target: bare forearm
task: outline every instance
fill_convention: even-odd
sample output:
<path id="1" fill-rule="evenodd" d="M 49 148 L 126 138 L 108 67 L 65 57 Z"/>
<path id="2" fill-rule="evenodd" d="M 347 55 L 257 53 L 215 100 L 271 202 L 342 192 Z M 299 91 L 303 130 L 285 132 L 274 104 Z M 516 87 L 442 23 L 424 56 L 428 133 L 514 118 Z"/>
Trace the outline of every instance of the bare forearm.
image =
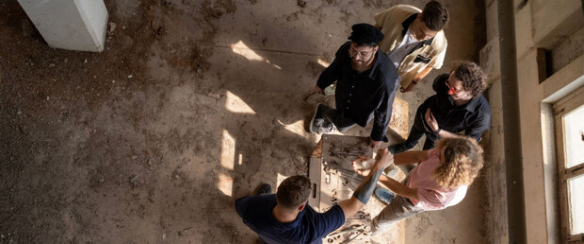
<path id="1" fill-rule="evenodd" d="M 407 151 L 402 153 L 401 153 L 394 156 L 394 164 L 397 165 L 401 165 L 414 164 L 418 163 L 427 159 L 427 152 L 425 151 Z"/>
<path id="2" fill-rule="evenodd" d="M 379 182 L 386 186 L 389 189 L 398 195 L 412 199 L 418 200 L 417 193 L 417 189 L 410 188 L 405 186 L 399 182 L 385 175 L 382 175 L 379 180 Z"/>
<path id="3" fill-rule="evenodd" d="M 432 67 L 427 67 L 424 69 L 414 77 L 414 81 L 417 83 L 418 82 L 424 78 L 426 76 L 432 71 Z"/>
<path id="4" fill-rule="evenodd" d="M 442 138 L 460 138 L 461 136 L 457 134 L 444 130 L 440 130 L 440 132 L 438 134 L 439 137 Z"/>
<path id="5" fill-rule="evenodd" d="M 385 176 L 387 175 L 382 175 L 379 180 L 379 182 L 386 186 L 389 189 L 399 195 L 403 195 L 403 192 L 400 186 L 402 187 L 404 186 L 392 178 Z"/>

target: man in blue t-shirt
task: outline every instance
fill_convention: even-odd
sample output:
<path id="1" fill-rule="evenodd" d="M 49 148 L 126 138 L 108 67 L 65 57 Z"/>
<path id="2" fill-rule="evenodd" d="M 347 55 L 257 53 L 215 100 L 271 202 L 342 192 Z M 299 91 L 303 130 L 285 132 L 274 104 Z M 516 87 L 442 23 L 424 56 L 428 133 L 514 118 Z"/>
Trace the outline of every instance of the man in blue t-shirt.
<path id="1" fill-rule="evenodd" d="M 376 161 L 369 174 L 355 191 L 351 198 L 340 202 L 324 213 L 319 213 L 313 210 L 307 203 L 311 190 L 310 180 L 306 177 L 297 175 L 288 178 L 281 183 L 276 194 L 268 195 L 246 196 L 235 201 L 236 212 L 242 217 L 244 223 L 254 231 L 264 243 L 322 243 L 322 238 L 345 223 L 345 219 L 357 213 L 368 201 L 374 189 L 381 174 L 386 167 L 393 163 L 393 155 L 386 149 L 380 149 Z"/>

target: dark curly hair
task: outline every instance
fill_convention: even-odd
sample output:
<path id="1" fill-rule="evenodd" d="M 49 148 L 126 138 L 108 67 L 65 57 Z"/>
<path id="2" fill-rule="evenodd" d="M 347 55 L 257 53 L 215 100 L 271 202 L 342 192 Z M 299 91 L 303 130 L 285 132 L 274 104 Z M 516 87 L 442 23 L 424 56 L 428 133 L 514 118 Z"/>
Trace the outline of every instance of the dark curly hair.
<path id="1" fill-rule="evenodd" d="M 471 92 L 472 96 L 475 97 L 482 93 L 487 88 L 486 75 L 483 71 L 480 66 L 473 62 L 467 61 L 461 61 L 463 62 L 458 62 L 453 71 L 454 75 L 458 80 L 462 81 L 464 89 Z"/>

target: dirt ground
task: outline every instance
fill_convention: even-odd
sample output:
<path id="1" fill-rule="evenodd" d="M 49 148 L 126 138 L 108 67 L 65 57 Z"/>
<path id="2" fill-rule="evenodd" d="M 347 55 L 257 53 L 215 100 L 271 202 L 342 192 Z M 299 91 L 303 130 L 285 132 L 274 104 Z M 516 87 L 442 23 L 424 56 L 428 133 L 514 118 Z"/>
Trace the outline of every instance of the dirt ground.
<path id="1" fill-rule="evenodd" d="M 332 59 L 338 47 L 346 41 L 352 24 L 363 22 L 372 23 L 374 13 L 399 3 L 407 3 L 422 7 L 425 1 L 337 0 L 308 1 L 228 0 L 137 0 L 109 1 L 105 2 L 110 15 L 105 51 L 98 53 L 79 52 L 49 48 L 16 1 L 2 1 L 0 9 L 0 177 L 0 243 L 254 243 L 258 237 L 241 222 L 234 209 L 234 199 L 250 193 L 262 181 L 275 187 L 278 180 L 291 175 L 306 173 L 308 156 L 321 136 L 305 133 L 304 122 L 312 113 L 318 98 L 303 102 L 302 98 L 314 85 L 319 74 Z M 402 222 L 383 235 L 374 238 L 373 243 L 482 243 L 486 232 L 484 184 L 479 179 L 461 204 L 443 211 L 418 215 Z M 453 60 L 474 58 L 484 43 L 484 2 L 444 1 L 452 15 L 446 33 L 450 44 L 443 70 L 431 73 L 414 92 L 397 96 L 406 105 L 395 113 L 403 122 L 391 124 L 397 130 L 407 128 L 413 112 L 422 101 L 432 94 L 430 84 L 435 75 L 450 70 Z M 347 134 L 368 136 L 369 128 L 352 128 Z M 382 207 L 375 199 L 378 211 Z"/>

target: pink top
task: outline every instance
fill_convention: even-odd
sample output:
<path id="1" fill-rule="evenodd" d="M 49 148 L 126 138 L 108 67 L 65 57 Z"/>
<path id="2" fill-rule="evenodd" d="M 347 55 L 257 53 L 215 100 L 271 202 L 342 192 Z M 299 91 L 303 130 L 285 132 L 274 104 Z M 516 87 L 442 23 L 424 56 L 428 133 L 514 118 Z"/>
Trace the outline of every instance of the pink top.
<path id="1" fill-rule="evenodd" d="M 412 199 L 410 199 L 414 205 L 427 211 L 432 210 L 439 210 L 458 204 L 465 197 L 468 186 L 464 185 L 451 189 L 446 189 L 439 186 L 433 175 L 434 171 L 440 166 L 439 157 L 439 153 L 437 149 L 428 150 L 428 159 L 422 162 L 416 167 L 411 172 L 407 183 L 407 187 L 412 188 L 418 188 L 417 192 L 419 201 Z"/>

